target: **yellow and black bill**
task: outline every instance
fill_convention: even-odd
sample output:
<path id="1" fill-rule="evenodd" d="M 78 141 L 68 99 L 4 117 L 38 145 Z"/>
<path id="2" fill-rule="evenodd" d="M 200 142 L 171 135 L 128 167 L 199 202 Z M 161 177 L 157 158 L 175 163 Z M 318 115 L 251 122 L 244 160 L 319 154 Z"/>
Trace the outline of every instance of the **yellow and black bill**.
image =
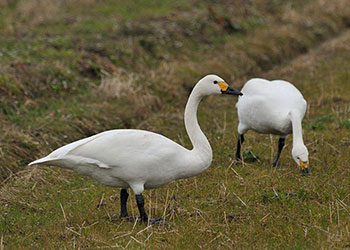
<path id="1" fill-rule="evenodd" d="M 302 162 L 304 161 L 299 160 L 299 165 L 300 163 L 301 170 L 303 174 L 309 176 L 311 174 L 309 170 L 309 166 L 307 162 Z"/>
<path id="2" fill-rule="evenodd" d="M 240 91 L 230 87 L 226 82 L 217 82 L 217 83 L 219 86 L 221 90 L 222 94 L 236 95 L 240 95 L 240 96 L 244 94 Z"/>

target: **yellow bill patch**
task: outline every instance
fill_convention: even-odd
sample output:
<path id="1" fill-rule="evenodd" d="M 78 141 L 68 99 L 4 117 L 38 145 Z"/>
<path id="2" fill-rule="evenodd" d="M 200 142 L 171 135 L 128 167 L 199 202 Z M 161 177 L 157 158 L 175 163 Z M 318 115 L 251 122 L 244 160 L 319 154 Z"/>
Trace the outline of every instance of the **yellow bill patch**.
<path id="1" fill-rule="evenodd" d="M 309 168 L 308 167 L 308 163 L 304 163 L 300 160 L 299 159 L 299 163 L 300 165 L 302 170 Z"/>
<path id="2" fill-rule="evenodd" d="M 300 159 L 299 162 L 299 163 L 302 170 L 304 169 L 303 163 Z"/>
<path id="3" fill-rule="evenodd" d="M 224 82 L 219 82 L 216 84 L 218 84 L 222 91 L 226 91 L 228 87 L 228 84 Z"/>

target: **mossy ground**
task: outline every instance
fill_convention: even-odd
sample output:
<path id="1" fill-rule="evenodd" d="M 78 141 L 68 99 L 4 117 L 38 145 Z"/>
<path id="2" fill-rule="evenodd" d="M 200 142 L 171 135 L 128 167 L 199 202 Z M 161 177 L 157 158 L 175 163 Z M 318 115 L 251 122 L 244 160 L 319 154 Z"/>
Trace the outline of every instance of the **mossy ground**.
<path id="1" fill-rule="evenodd" d="M 33 248 L 170 248 L 276 248 L 280 249 L 327 248 L 350 248 L 349 225 L 350 221 L 349 174 L 350 116 L 349 97 L 350 35 L 348 31 L 350 11 L 347 1 L 279 1 L 263 0 L 251 2 L 239 1 L 213 3 L 205 1 L 143 1 L 139 2 L 79 0 L 51 1 L 49 6 L 45 1 L 4 1 L 0 2 L 0 25 L 1 29 L 0 50 L 0 171 L 2 183 L 0 194 L 0 249 Z M 236 164 L 232 161 L 236 139 L 237 116 L 234 106 L 237 99 L 228 97 L 210 97 L 202 102 L 198 115 L 199 121 L 214 149 L 214 160 L 211 167 L 200 176 L 172 183 L 162 188 L 145 192 L 146 207 L 152 217 L 165 217 L 168 223 L 162 226 L 151 226 L 119 220 L 119 190 L 105 187 L 92 180 L 68 171 L 46 167 L 25 168 L 27 163 L 66 143 L 112 128 L 140 128 L 162 133 L 187 147 L 191 147 L 183 125 L 183 110 L 190 89 L 199 78 L 208 73 L 217 73 L 238 89 L 249 77 L 262 77 L 289 80 L 301 90 L 310 105 L 303 123 L 304 138 L 310 153 L 311 178 L 303 177 L 291 158 L 291 138 L 288 138 L 278 169 L 270 168 L 277 146 L 277 138 L 267 135 L 247 134 L 243 149 L 247 158 L 253 153 L 259 161 Z M 128 207 L 133 216 L 137 216 L 136 204 L 131 195 Z"/>

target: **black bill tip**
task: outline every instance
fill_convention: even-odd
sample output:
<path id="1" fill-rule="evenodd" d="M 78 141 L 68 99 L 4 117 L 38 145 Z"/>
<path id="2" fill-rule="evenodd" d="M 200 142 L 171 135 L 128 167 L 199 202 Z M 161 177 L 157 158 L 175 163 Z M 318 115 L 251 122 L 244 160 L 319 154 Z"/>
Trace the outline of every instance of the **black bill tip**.
<path id="1" fill-rule="evenodd" d="M 306 168 L 302 170 L 302 174 L 305 176 L 311 176 L 311 173 L 308 168 Z"/>
<path id="2" fill-rule="evenodd" d="M 230 87 L 229 85 L 228 87 L 225 91 L 221 90 L 222 94 L 235 95 L 237 95 L 241 96 L 244 94 L 240 91 Z"/>

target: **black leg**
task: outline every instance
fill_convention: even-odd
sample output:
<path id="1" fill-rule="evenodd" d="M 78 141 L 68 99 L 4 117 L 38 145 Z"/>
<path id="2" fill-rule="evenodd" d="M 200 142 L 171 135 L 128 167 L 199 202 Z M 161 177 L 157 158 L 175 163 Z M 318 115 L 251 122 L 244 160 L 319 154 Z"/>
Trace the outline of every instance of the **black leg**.
<path id="1" fill-rule="evenodd" d="M 242 134 L 238 134 L 237 146 L 236 155 L 236 160 L 239 161 L 241 160 L 241 145 L 243 144 L 244 140 L 244 135 Z"/>
<path id="2" fill-rule="evenodd" d="M 276 167 L 278 161 L 282 150 L 284 146 L 285 142 L 285 138 L 280 137 L 279 139 L 278 146 L 278 151 L 275 158 L 273 162 L 273 167 Z"/>
<path id="3" fill-rule="evenodd" d="M 127 217 L 128 217 L 127 206 L 127 200 L 129 195 L 126 189 L 121 189 L 120 194 L 121 211 L 120 218 Z"/>
<path id="4" fill-rule="evenodd" d="M 145 201 L 144 203 L 144 198 L 142 194 L 138 194 L 140 195 L 135 195 L 136 200 L 140 215 L 142 221 L 147 222 L 148 222 L 148 217 L 145 211 L 144 207 Z"/>

